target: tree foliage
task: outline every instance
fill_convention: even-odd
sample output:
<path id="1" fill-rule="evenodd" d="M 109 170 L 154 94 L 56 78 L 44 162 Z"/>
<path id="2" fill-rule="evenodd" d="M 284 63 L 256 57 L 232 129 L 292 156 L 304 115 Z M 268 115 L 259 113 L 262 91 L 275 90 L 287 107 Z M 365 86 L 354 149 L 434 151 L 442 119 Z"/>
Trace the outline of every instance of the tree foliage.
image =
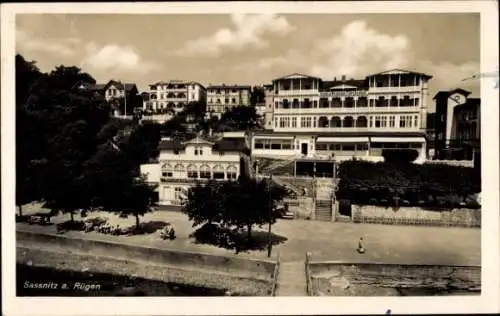
<path id="1" fill-rule="evenodd" d="M 383 149 L 382 152 L 382 156 L 384 157 L 384 161 L 388 163 L 407 164 L 411 163 L 412 162 L 417 158 L 419 154 L 417 150 L 413 149 Z"/>
<path id="2" fill-rule="evenodd" d="M 250 130 L 255 128 L 259 126 L 259 116 L 256 111 L 256 108 L 252 106 L 241 106 L 233 108 L 229 111 L 225 112 L 222 116 L 220 120 L 222 124 L 229 126 L 237 130 Z"/>
<path id="3" fill-rule="evenodd" d="M 228 227 L 246 228 L 250 239 L 253 226 L 269 223 L 274 224 L 277 218 L 283 216 L 283 210 L 278 207 L 278 203 L 283 200 L 286 194 L 285 189 L 279 186 L 272 185 L 266 181 L 261 181 L 253 179 L 243 179 L 241 178 L 237 181 L 216 182 L 212 181 L 205 185 L 199 184 L 189 190 L 187 202 L 183 207 L 183 212 L 186 213 L 193 222 L 193 226 L 197 226 L 205 224 L 218 223 Z"/>
<path id="4" fill-rule="evenodd" d="M 22 56 L 17 56 L 16 81 L 19 85 L 16 90 L 17 112 L 16 141 L 17 178 L 16 185 L 16 203 L 20 205 L 36 200 L 44 200 L 51 209 L 68 213 L 73 217 L 74 211 L 96 207 L 103 207 L 110 211 L 116 211 L 123 215 L 135 215 L 137 223 L 139 216 L 151 210 L 153 187 L 144 182 L 139 173 L 139 165 L 157 154 L 157 146 L 160 139 L 160 126 L 155 124 L 138 125 L 131 122 L 121 121 L 110 118 L 111 106 L 105 101 L 89 89 L 76 89 L 77 83 L 96 83 L 93 78 L 76 67 L 59 66 L 47 74 L 40 73 L 33 62 L 26 62 Z"/>

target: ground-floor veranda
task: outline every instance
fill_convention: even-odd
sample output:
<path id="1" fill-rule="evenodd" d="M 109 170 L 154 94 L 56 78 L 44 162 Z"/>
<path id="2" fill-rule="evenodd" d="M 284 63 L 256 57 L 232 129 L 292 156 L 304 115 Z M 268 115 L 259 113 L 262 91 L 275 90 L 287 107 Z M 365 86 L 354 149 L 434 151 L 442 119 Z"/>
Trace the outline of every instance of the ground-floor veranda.
<path id="1" fill-rule="evenodd" d="M 377 161 L 383 161 L 382 153 L 384 149 L 413 149 L 418 152 L 417 163 L 423 163 L 427 158 L 426 139 L 424 133 L 378 133 L 350 134 L 346 133 L 316 134 L 312 132 L 293 133 L 275 132 L 256 134 L 252 138 L 252 155 L 255 157 L 260 157 L 288 159 L 300 159 L 333 160 L 337 161 L 348 160 L 354 157 L 364 160 Z"/>

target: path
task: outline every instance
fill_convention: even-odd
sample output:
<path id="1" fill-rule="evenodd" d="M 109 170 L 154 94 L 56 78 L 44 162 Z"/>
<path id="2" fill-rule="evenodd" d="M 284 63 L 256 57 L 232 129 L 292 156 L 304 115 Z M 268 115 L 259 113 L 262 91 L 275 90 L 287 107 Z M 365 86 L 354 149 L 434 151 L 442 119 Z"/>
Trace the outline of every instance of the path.
<path id="1" fill-rule="evenodd" d="M 276 296 L 307 296 L 306 283 L 305 265 L 304 261 L 295 261 L 291 262 L 282 262 L 280 265 L 278 277 L 277 286 Z"/>

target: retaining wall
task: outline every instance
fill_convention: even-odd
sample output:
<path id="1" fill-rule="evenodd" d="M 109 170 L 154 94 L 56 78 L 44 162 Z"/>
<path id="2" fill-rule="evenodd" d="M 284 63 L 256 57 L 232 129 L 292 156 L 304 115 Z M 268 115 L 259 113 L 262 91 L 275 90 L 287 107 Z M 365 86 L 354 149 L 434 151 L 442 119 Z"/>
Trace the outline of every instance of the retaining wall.
<path id="1" fill-rule="evenodd" d="M 18 262 L 24 263 L 29 260 L 35 265 L 52 266 L 59 268 L 60 263 L 65 261 L 72 256 L 80 259 L 74 261 L 82 264 L 65 267 L 77 271 L 89 266 L 96 272 L 128 274 L 135 270 L 137 276 L 164 281 L 227 289 L 247 295 L 270 295 L 272 291 L 276 262 L 270 261 L 248 259 L 199 253 L 177 251 L 113 242 L 74 238 L 62 236 L 19 231 L 16 233 L 18 252 Z M 150 266 L 158 266 L 157 272 L 151 272 Z"/>
<path id="2" fill-rule="evenodd" d="M 471 209 L 435 210 L 429 210 L 418 207 L 401 207 L 396 209 L 391 207 L 384 207 L 369 205 L 352 205 L 352 221 L 358 223 L 396 224 L 397 225 L 415 225 L 438 226 L 467 227 L 481 227 L 481 209 Z"/>
<path id="3" fill-rule="evenodd" d="M 308 271 L 311 284 L 311 291 L 313 296 L 410 296 L 467 294 L 480 295 L 481 287 L 481 266 L 450 266 L 428 265 L 411 265 L 376 263 L 315 262 L 310 261 Z"/>

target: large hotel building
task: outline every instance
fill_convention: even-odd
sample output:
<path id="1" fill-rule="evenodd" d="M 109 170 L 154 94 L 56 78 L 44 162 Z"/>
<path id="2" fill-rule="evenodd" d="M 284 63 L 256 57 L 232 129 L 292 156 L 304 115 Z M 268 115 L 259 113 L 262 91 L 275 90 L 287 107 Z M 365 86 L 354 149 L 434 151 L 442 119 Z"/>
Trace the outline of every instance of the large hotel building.
<path id="1" fill-rule="evenodd" d="M 297 157 L 318 158 L 334 156 L 337 160 L 350 159 L 354 157 L 375 161 L 382 160 L 382 148 L 411 148 L 420 151 L 417 161 L 426 161 L 426 124 L 428 101 L 428 82 L 433 76 L 422 73 L 397 69 L 369 75 L 363 79 L 358 80 L 342 77 L 329 82 L 316 77 L 300 74 L 293 74 L 273 80 L 266 93 L 265 130 L 254 133 L 252 140 L 252 155 L 266 157 Z"/>

